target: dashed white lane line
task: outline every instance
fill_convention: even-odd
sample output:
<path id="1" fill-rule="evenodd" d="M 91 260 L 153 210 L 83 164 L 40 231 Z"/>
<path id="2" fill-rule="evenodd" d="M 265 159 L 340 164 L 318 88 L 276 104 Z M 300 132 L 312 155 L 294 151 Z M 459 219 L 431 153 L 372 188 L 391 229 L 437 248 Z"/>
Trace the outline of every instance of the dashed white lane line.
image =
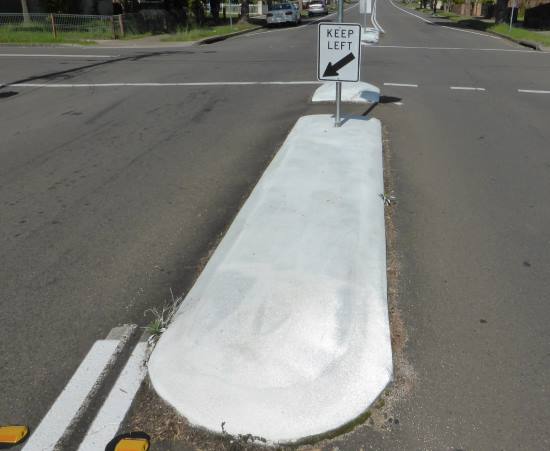
<path id="1" fill-rule="evenodd" d="M 386 86 L 405 87 L 409 87 L 418 88 L 418 86 L 417 84 L 399 83 L 382 83 Z"/>
<path id="2" fill-rule="evenodd" d="M 124 326 L 120 331 L 120 339 L 108 339 L 96 341 L 67 385 L 63 390 L 40 424 L 32 434 L 23 449 L 25 451 L 47 451 L 54 450 L 57 443 L 69 427 L 79 416 L 125 345 L 135 326 Z"/>
<path id="3" fill-rule="evenodd" d="M 542 94 L 550 94 L 550 91 L 546 90 L 534 90 L 518 89 L 518 92 L 523 93 Z"/>
<path id="4" fill-rule="evenodd" d="M 456 90 L 475 91 L 486 91 L 486 89 L 484 88 L 476 87 L 458 86 L 451 86 L 450 89 L 452 90 Z"/>
<path id="5" fill-rule="evenodd" d="M 0 57 L 15 57 L 20 58 L 22 57 L 33 58 L 91 58 L 103 59 L 116 58 L 120 55 L 108 55 L 86 54 L 37 54 L 15 53 L 1 53 Z"/>
<path id="6" fill-rule="evenodd" d="M 145 363 L 149 352 L 149 346 L 147 341 L 139 341 L 124 368 L 88 431 L 78 450 L 79 451 L 96 451 L 104 449 L 106 444 L 115 436 L 147 372 Z"/>
<path id="7" fill-rule="evenodd" d="M 260 81 L 226 82 L 222 81 L 220 82 L 184 82 L 162 83 L 147 82 L 129 83 L 124 82 L 108 83 L 24 83 L 0 84 L 0 88 L 4 87 L 23 88 L 88 88 L 133 87 L 189 87 L 212 86 L 253 86 L 258 85 L 262 86 L 269 85 L 319 85 L 324 82 L 318 81 Z"/>

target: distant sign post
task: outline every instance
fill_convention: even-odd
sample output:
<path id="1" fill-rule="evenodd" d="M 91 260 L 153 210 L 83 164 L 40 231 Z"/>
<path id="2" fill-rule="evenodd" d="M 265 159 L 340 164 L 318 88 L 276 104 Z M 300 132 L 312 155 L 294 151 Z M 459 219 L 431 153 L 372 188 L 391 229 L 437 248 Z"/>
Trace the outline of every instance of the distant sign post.
<path id="1" fill-rule="evenodd" d="M 360 75 L 361 26 L 358 24 L 334 23 L 320 23 L 318 29 L 319 34 L 318 39 L 318 61 L 317 76 L 319 80 L 336 81 L 336 126 L 340 126 L 341 81 L 355 82 L 359 81 Z"/>
<path id="2" fill-rule="evenodd" d="M 360 14 L 363 14 L 364 20 L 364 27 L 367 28 L 367 22 L 368 14 L 372 14 L 372 1 L 374 0 L 360 0 L 359 4 L 360 8 Z"/>

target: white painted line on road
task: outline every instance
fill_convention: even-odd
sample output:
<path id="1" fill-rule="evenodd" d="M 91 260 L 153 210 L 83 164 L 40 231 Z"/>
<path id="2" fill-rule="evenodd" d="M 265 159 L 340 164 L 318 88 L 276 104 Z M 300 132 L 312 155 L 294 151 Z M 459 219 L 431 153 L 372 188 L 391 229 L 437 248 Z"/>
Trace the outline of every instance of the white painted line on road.
<path id="1" fill-rule="evenodd" d="M 433 24 L 433 22 L 423 17 L 418 15 L 399 7 L 391 0 L 389 0 L 392 5 L 397 9 L 407 14 L 417 18 L 427 23 Z"/>
<path id="2" fill-rule="evenodd" d="M 49 58 L 97 58 L 102 59 L 115 58 L 120 56 L 118 55 L 112 55 L 82 54 L 40 54 L 8 53 L 0 54 L 0 57 L 17 57 L 42 58 L 40 57 Z"/>
<path id="3" fill-rule="evenodd" d="M 370 103 L 378 103 L 380 99 L 380 89 L 377 87 L 371 84 L 363 82 L 342 82 L 341 97 L 342 102 L 351 103 L 367 104 Z M 312 103 L 327 102 L 335 102 L 336 95 L 335 82 L 331 81 L 328 81 L 316 89 L 312 97 Z"/>
<path id="4" fill-rule="evenodd" d="M 371 20 L 376 28 L 382 33 L 385 33 L 385 31 L 380 25 L 377 19 L 377 0 L 374 0 L 373 10 L 371 18 Z"/>
<path id="5" fill-rule="evenodd" d="M 147 341 L 140 341 L 134 349 L 122 372 L 97 415 L 80 446 L 78 451 L 94 451 L 103 450 L 108 442 L 115 436 L 147 372 L 146 363 L 149 351 L 149 346 Z"/>
<path id="6" fill-rule="evenodd" d="M 323 83 L 322 81 L 252 81 L 248 82 L 193 82 L 155 83 L 151 82 L 135 83 L 24 83 L 0 84 L 0 87 L 29 88 L 91 88 L 114 87 L 172 87 L 217 86 L 254 86 L 277 85 L 319 85 Z"/>
<path id="7" fill-rule="evenodd" d="M 391 45 L 379 45 L 371 47 L 375 48 L 396 49 L 405 49 L 407 50 L 411 49 L 434 50 L 476 51 L 483 51 L 506 52 L 526 53 L 535 54 L 544 54 L 545 52 L 536 51 L 532 50 L 512 49 L 483 48 L 474 48 L 452 47 L 441 47 L 419 46 L 392 45 Z"/>
<path id="8" fill-rule="evenodd" d="M 418 85 L 416 84 L 398 83 L 382 83 L 386 86 L 406 87 L 409 87 L 418 88 Z"/>
<path id="9" fill-rule="evenodd" d="M 32 434 L 23 449 L 25 451 L 46 451 L 53 450 L 60 439 L 73 422 L 78 418 L 121 351 L 136 327 L 132 325 L 118 328 L 121 336 L 117 339 L 108 339 L 96 341 L 67 385 L 63 390 L 37 428 Z"/>
<path id="10" fill-rule="evenodd" d="M 485 88 L 473 87 L 452 86 L 449 88 L 452 90 L 458 90 L 477 91 L 486 91 L 486 89 Z"/>
<path id="11" fill-rule="evenodd" d="M 499 37 L 483 33 L 465 30 L 447 26 L 443 25 L 439 25 L 437 26 L 455 31 L 482 36 L 489 38 L 498 39 L 502 39 Z M 425 22 L 430 24 L 437 25 L 432 21 L 399 7 L 391 0 L 389 0 L 390 4 L 391 4 L 397 9 L 407 14 L 417 18 Z"/>
<path id="12" fill-rule="evenodd" d="M 542 94 L 550 94 L 550 91 L 544 90 L 532 90 L 518 89 L 518 92 L 525 93 Z"/>
<path id="13" fill-rule="evenodd" d="M 467 30 L 460 29 L 453 27 L 443 25 L 439 25 L 443 28 L 449 29 L 455 31 L 471 34 L 482 36 L 495 39 L 501 39 L 501 38 L 487 34 L 484 33 Z"/>

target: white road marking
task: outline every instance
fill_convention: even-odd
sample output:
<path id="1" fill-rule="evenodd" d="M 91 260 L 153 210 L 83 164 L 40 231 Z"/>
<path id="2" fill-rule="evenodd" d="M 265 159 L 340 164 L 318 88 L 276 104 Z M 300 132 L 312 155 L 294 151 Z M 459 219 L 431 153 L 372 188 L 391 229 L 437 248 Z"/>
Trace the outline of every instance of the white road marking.
<path id="1" fill-rule="evenodd" d="M 397 5 L 396 6 L 392 0 L 389 0 L 392 5 L 399 10 L 407 14 L 417 18 L 427 23 L 433 24 L 433 22 L 423 17 L 413 13 L 409 11 L 399 7 Z"/>
<path id="2" fill-rule="evenodd" d="M 495 39 L 501 39 L 499 37 L 479 32 L 467 30 L 460 29 L 453 27 L 443 25 L 439 25 L 443 28 L 449 29 L 455 31 L 482 36 Z"/>
<path id="3" fill-rule="evenodd" d="M 550 94 L 550 91 L 544 90 L 534 90 L 518 89 L 518 92 L 525 93 L 542 94 Z"/>
<path id="4" fill-rule="evenodd" d="M 376 28 L 382 33 L 385 33 L 385 31 L 380 25 L 377 19 L 377 0 L 374 0 L 373 11 L 371 16 L 371 20 Z"/>
<path id="5" fill-rule="evenodd" d="M 505 52 L 528 53 L 536 55 L 540 54 L 549 53 L 549 52 L 544 52 L 531 50 L 515 49 L 508 49 L 486 48 L 474 48 L 452 47 L 440 47 L 418 46 L 391 45 L 390 45 L 378 45 L 372 47 L 375 48 L 398 49 L 404 49 L 408 50 L 411 49 L 434 50 L 440 50 L 463 51 L 484 51 Z"/>
<path id="6" fill-rule="evenodd" d="M 121 55 L 107 55 L 87 54 L 89 55 L 83 54 L 36 54 L 14 53 L 4 53 L 0 55 L 0 57 L 14 57 L 45 58 L 95 58 L 102 59 L 115 58 Z"/>
<path id="7" fill-rule="evenodd" d="M 483 33 L 465 30 L 447 26 L 443 25 L 438 25 L 444 28 L 449 29 L 455 31 L 467 33 L 482 36 L 489 38 L 498 39 L 502 39 L 499 37 Z M 389 0 L 390 4 L 399 10 L 403 12 L 419 19 L 427 23 L 436 25 L 434 22 L 423 17 L 406 10 L 397 6 L 392 0 Z"/>
<path id="8" fill-rule="evenodd" d="M 416 84 L 398 83 L 382 83 L 386 86 L 390 86 L 405 87 L 411 87 L 418 88 L 418 85 Z"/>
<path id="9" fill-rule="evenodd" d="M 78 450 L 81 451 L 96 451 L 104 449 L 107 443 L 114 437 L 132 402 L 147 372 L 145 363 L 148 356 L 149 348 L 147 341 L 139 341 L 124 368 L 92 424 Z"/>
<path id="10" fill-rule="evenodd" d="M 323 83 L 319 81 L 261 81 L 239 82 L 225 82 L 192 82 L 156 83 L 152 82 L 124 83 L 47 83 L 24 83 L 0 84 L 0 88 L 4 87 L 23 88 L 93 88 L 116 87 L 173 87 L 218 86 L 258 86 L 273 85 L 319 85 Z"/>
<path id="11" fill-rule="evenodd" d="M 451 86 L 450 89 L 453 90 L 459 90 L 478 91 L 486 91 L 486 89 L 485 88 L 473 87 L 454 86 Z"/>
<path id="12" fill-rule="evenodd" d="M 78 418 L 104 378 L 126 343 L 136 326 L 123 326 L 120 339 L 108 339 L 96 341 L 67 385 L 63 390 L 39 425 L 30 437 L 23 449 L 25 451 L 53 451 L 57 443 L 71 424 Z"/>

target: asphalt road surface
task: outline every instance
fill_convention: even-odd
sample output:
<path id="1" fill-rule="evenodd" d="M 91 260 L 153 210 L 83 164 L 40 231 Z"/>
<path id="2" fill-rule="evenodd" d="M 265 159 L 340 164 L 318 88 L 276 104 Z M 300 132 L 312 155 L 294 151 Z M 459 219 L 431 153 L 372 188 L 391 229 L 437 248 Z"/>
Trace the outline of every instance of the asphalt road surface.
<path id="1" fill-rule="evenodd" d="M 36 427 L 96 339 L 103 339 L 112 327 L 125 323 L 147 324 L 144 311 L 186 290 L 298 117 L 307 113 L 333 110 L 308 104 L 316 85 L 295 83 L 315 81 L 316 26 L 257 32 L 211 45 L 161 49 L 1 47 L 0 83 L 24 85 L 0 88 L 0 322 L 0 423 L 25 423 Z M 380 86 L 385 101 L 370 112 L 386 125 L 391 155 L 391 177 L 398 203 L 393 207 L 400 267 L 398 304 L 405 325 L 409 386 L 393 403 L 383 427 L 362 427 L 327 446 L 349 449 L 548 449 L 550 445 L 550 303 L 550 209 L 545 195 L 550 191 L 549 115 L 550 94 L 517 91 L 550 91 L 550 54 L 532 51 L 494 37 L 457 29 L 438 19 L 426 22 L 394 7 L 389 0 L 378 0 L 378 20 L 386 32 L 379 46 L 364 47 L 362 79 Z M 361 22 L 356 6 L 345 13 L 347 22 Z M 283 82 L 287 84 L 226 84 L 227 82 Z"/>

